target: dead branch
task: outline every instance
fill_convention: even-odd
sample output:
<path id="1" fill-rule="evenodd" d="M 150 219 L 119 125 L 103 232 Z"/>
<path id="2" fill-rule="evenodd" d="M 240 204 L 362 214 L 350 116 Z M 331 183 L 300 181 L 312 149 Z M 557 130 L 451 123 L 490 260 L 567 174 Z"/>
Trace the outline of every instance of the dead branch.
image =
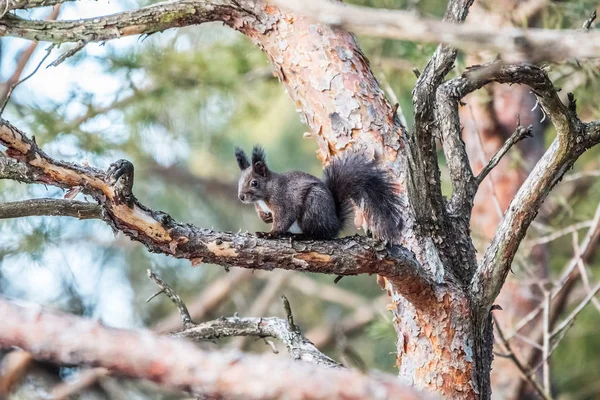
<path id="1" fill-rule="evenodd" d="M 503 145 L 497 152 L 490 160 L 488 164 L 484 167 L 476 178 L 477 184 L 480 185 L 493 168 L 499 163 L 503 156 L 507 153 L 510 148 L 521 140 L 531 136 L 533 130 L 533 126 L 531 125 L 526 128 L 522 127 L 519 123 L 514 133 L 509 137 Z"/>
<path id="2" fill-rule="evenodd" d="M 253 271 L 246 269 L 237 269 L 231 271 L 224 276 L 214 281 L 206 288 L 202 292 L 194 301 L 188 304 L 188 309 L 192 319 L 198 320 L 202 320 L 210 313 L 215 311 L 228 297 L 231 291 L 239 284 L 252 276 Z M 179 328 L 180 324 L 180 316 L 174 313 L 157 322 L 153 329 L 159 333 L 164 333 L 173 331 Z"/>
<path id="3" fill-rule="evenodd" d="M 256 399 L 270 399 L 284 397 L 290 399 L 329 399 L 333 398 L 360 399 L 402 398 L 408 400 L 428 397 L 400 384 L 396 377 L 365 375 L 339 368 L 323 368 L 313 364 L 293 362 L 272 356 L 260 356 L 246 355 L 236 352 L 210 352 L 201 350 L 191 344 L 176 339 L 157 336 L 147 331 L 133 331 L 108 328 L 97 322 L 74 316 L 43 311 L 38 307 L 25 307 L 0 298 L 0 313 L 3 317 L 3 328 L 0 332 L 0 346 L 4 348 L 16 346 L 31 352 L 34 357 L 60 364 L 81 365 L 93 365 L 106 368 L 114 374 L 153 381 L 170 388 L 184 390 L 212 397 Z M 266 376 L 270 385 L 255 385 L 264 380 Z"/>
<path id="4" fill-rule="evenodd" d="M 260 338 L 272 337 L 278 339 L 287 346 L 288 352 L 294 359 L 334 368 L 343 366 L 322 353 L 301 333 L 299 328 L 294 324 L 291 309 L 286 298 L 284 297 L 284 307 L 287 314 L 287 321 L 279 318 L 256 318 L 222 317 L 218 319 L 200 324 L 194 323 L 191 319 L 188 310 L 179 295 L 157 275 L 148 269 L 148 277 L 160 287 L 160 293 L 164 293 L 178 308 L 184 329 L 169 336 L 182 337 L 194 340 L 215 340 L 225 337 L 243 337 L 252 336 Z"/>

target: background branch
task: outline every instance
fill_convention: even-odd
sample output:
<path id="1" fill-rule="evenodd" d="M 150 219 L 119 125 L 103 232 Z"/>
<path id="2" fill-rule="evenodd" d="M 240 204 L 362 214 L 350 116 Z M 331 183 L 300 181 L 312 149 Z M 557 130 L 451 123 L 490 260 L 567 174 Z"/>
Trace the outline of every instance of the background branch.
<path id="1" fill-rule="evenodd" d="M 102 219 L 102 208 L 96 204 L 92 203 L 62 199 L 42 198 L 44 199 L 36 199 L 20 201 L 16 202 L 0 203 L 0 219 L 34 216 L 68 216 L 83 219 Z"/>
<path id="2" fill-rule="evenodd" d="M 60 364 L 81 365 L 93 365 L 106 368 L 115 374 L 150 380 L 165 386 L 213 397 L 257 399 L 285 397 L 289 399 L 327 399 L 343 397 L 347 399 L 378 399 L 382 397 L 410 399 L 430 398 L 402 385 L 394 377 L 381 376 L 375 377 L 361 374 L 344 369 L 323 368 L 309 363 L 295 363 L 271 356 L 244 355 L 237 352 L 224 353 L 203 351 L 188 343 L 172 338 L 160 337 L 146 331 L 131 331 L 107 328 L 98 322 L 74 316 L 43 311 L 38 307 L 25 307 L 0 298 L 0 313 L 3 317 L 3 328 L 0 332 L 0 348 L 16 346 L 30 351 L 34 357 Z M 264 381 L 268 377 L 269 385 L 257 385 L 254 383 Z"/>

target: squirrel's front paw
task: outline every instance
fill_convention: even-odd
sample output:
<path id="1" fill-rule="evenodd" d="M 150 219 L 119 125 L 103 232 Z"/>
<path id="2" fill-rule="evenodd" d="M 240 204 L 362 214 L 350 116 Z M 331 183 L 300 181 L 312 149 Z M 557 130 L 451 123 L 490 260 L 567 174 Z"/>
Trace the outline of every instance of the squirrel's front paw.
<path id="1" fill-rule="evenodd" d="M 256 237 L 266 239 L 272 239 L 273 237 L 271 233 L 269 232 L 255 232 Z"/>
<path id="2" fill-rule="evenodd" d="M 134 167 L 132 163 L 126 160 L 122 159 L 111 164 L 107 171 L 106 177 L 109 184 L 114 187 L 115 193 L 115 200 L 117 203 L 121 202 L 129 204 L 133 201 L 133 197 L 132 190 L 134 178 Z"/>
<path id="3" fill-rule="evenodd" d="M 268 223 L 273 223 L 273 218 L 272 213 L 259 211 L 259 216 L 263 222 Z"/>

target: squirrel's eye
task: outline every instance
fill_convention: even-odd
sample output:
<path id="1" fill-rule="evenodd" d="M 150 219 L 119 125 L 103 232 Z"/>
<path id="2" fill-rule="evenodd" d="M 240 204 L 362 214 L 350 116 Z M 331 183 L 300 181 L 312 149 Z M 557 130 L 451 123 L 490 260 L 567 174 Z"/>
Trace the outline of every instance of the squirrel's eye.
<path id="1" fill-rule="evenodd" d="M 251 182 L 251 186 L 254 187 L 258 186 L 258 184 L 257 180 L 252 180 Z"/>

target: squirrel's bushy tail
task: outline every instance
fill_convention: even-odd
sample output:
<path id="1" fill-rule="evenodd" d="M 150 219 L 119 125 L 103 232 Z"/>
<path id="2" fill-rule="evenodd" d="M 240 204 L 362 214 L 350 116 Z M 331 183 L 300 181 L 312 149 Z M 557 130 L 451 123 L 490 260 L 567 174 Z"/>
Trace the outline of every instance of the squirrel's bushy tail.
<path id="1" fill-rule="evenodd" d="M 333 195 L 339 218 L 346 223 L 353 209 L 350 200 L 362 210 L 368 226 L 374 237 L 381 240 L 394 241 L 398 236 L 402 227 L 401 200 L 394 190 L 394 183 L 387 172 L 379 168 L 374 160 L 368 160 L 363 154 L 352 152 L 334 160 L 324 169 L 324 182 Z"/>

